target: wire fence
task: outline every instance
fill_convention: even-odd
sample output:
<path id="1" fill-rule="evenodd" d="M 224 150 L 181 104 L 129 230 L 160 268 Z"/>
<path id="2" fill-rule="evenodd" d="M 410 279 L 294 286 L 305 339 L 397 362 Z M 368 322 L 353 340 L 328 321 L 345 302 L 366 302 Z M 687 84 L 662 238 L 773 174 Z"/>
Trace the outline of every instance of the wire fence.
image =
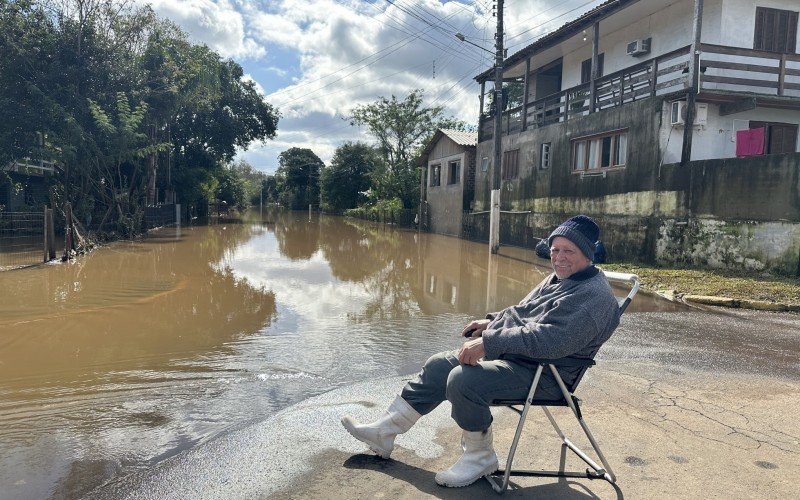
<path id="1" fill-rule="evenodd" d="M 143 221 L 145 231 L 158 227 L 174 225 L 177 223 L 176 210 L 176 204 L 169 204 L 167 205 L 149 206 L 145 207 Z"/>
<path id="2" fill-rule="evenodd" d="M 349 217 L 354 217 L 362 219 L 386 224 L 390 224 L 408 228 L 413 227 L 417 224 L 418 219 L 416 210 L 410 209 L 387 209 L 365 208 L 358 208 L 346 210 L 345 215 Z"/>
<path id="3" fill-rule="evenodd" d="M 530 220 L 531 212 L 523 212 L 501 211 L 500 216 L 499 235 L 500 245 L 513 246 L 533 249 L 540 239 L 533 234 L 532 224 Z M 462 220 L 462 234 L 464 238 L 474 241 L 489 242 L 489 211 L 483 212 L 464 212 Z"/>
<path id="4" fill-rule="evenodd" d="M 41 263 L 44 259 L 44 242 L 45 238 L 44 221 L 44 214 L 33 212 L 0 212 L 0 269 L 8 269 Z"/>

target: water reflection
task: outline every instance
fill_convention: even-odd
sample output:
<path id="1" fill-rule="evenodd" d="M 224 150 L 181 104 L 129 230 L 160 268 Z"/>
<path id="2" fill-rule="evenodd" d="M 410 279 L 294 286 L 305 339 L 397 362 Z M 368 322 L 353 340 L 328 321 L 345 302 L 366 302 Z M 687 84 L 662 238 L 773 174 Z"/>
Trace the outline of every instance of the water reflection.
<path id="1" fill-rule="evenodd" d="M 307 213 L 266 212 L 261 219 L 161 231 L 139 241 L 115 244 L 69 263 L 0 274 L 0 289 L 5 291 L 0 307 L 0 482 L 13 498 L 69 498 L 79 496 L 114 476 L 147 466 L 236 427 L 264 418 L 281 408 L 337 386 L 376 377 L 415 372 L 431 352 L 458 346 L 458 331 L 468 319 L 517 302 L 550 271 L 518 257 L 488 256 L 485 245 L 335 217 L 308 217 Z"/>

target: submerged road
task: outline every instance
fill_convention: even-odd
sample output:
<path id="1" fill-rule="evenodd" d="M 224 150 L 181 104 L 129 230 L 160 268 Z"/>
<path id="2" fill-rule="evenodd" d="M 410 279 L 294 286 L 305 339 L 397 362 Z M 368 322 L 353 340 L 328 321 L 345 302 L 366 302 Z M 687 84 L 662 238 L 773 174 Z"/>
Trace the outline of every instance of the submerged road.
<path id="1" fill-rule="evenodd" d="M 796 496 L 796 478 L 800 472 L 800 435 L 794 418 L 800 408 L 800 314 L 681 307 L 669 312 L 628 312 L 612 339 L 605 345 L 578 393 L 585 402 L 585 416 L 619 478 L 616 488 L 603 481 L 520 478 L 506 496 L 562 498 L 685 498 L 700 497 L 775 498 Z M 109 499 L 207 498 L 212 499 L 293 498 L 422 498 L 485 498 L 493 494 L 485 480 L 459 490 L 440 488 L 432 481 L 435 472 L 450 465 L 458 457 L 458 430 L 450 419 L 447 403 L 422 420 L 408 433 L 399 437 L 393 460 L 378 460 L 343 430 L 338 419 L 346 412 L 367 419 L 377 417 L 411 375 L 363 382 L 330 391 L 283 410 L 267 420 L 228 433 L 160 463 L 153 468 L 121 477 L 92 491 L 86 498 Z M 538 411 L 525 431 L 517 463 L 532 462 L 535 468 L 552 468 L 559 463 L 559 443 Z M 496 449 L 503 465 L 514 422 L 510 411 L 496 411 Z M 567 467 L 583 468 L 581 463 L 567 458 Z M 564 425 L 567 432 L 578 426 Z"/>

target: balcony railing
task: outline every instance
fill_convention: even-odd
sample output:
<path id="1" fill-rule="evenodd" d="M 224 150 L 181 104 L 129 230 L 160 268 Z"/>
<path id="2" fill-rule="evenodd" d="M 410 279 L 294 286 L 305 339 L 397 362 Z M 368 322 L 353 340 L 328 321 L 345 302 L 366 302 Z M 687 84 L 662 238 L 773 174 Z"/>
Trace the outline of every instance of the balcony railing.
<path id="1" fill-rule="evenodd" d="M 702 91 L 740 91 L 762 95 L 800 97 L 800 54 L 785 54 L 709 44 L 702 44 L 700 60 Z"/>
<path id="2" fill-rule="evenodd" d="M 648 97 L 667 94 L 685 89 L 690 84 L 687 80 L 690 57 L 690 45 L 604 76 L 595 80 L 595 98 L 592 104 L 590 83 L 585 83 L 528 103 L 527 108 L 518 106 L 503 112 L 502 133 L 506 135 L 569 120 L 570 118 L 589 114 L 593 104 L 593 111 L 608 109 Z M 700 78 L 701 92 L 729 91 L 742 91 L 751 93 L 795 97 L 800 96 L 800 55 L 782 54 L 702 43 L 700 61 L 701 73 Z M 494 131 L 493 116 L 481 115 L 479 141 L 492 140 Z"/>

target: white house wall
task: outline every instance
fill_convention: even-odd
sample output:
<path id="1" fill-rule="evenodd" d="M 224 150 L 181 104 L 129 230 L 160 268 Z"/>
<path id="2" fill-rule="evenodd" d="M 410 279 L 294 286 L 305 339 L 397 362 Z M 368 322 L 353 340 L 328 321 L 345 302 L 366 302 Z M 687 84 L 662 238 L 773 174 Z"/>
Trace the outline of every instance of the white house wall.
<path id="1" fill-rule="evenodd" d="M 599 53 L 604 53 L 604 74 L 608 74 L 636 64 L 641 61 L 664 54 L 688 45 L 692 42 L 694 0 L 682 0 L 668 5 L 656 12 L 641 18 L 626 21 L 625 17 L 633 17 L 635 5 L 618 13 L 619 19 L 610 18 L 600 21 Z M 587 41 L 579 48 L 563 56 L 564 67 L 562 88 L 570 88 L 581 84 L 581 63 L 592 56 L 591 28 L 587 32 Z M 722 0 L 712 0 L 704 2 L 703 31 L 702 42 L 720 44 L 720 12 L 722 8 Z M 637 58 L 626 54 L 627 44 L 635 39 L 651 38 L 651 53 Z"/>
<path id="2" fill-rule="evenodd" d="M 719 105 L 708 103 L 707 123 L 703 126 L 695 126 L 692 142 L 692 150 L 691 161 L 719 158 L 731 158 L 736 157 L 735 131 L 749 128 L 749 121 L 760 121 L 781 123 L 800 124 L 800 112 L 792 110 L 761 108 L 749 111 L 723 116 L 719 116 Z M 659 137 L 664 164 L 680 162 L 684 127 L 680 126 L 672 127 L 669 120 L 670 103 L 665 101 L 663 108 L 662 125 Z M 795 152 L 800 148 L 800 138 L 795 146 Z"/>
<path id="3" fill-rule="evenodd" d="M 800 11 L 800 3 L 796 0 L 759 0 L 755 1 L 731 0 L 723 0 L 722 31 L 726 45 L 751 49 L 753 48 L 754 38 L 756 7 L 763 7 L 795 11 Z M 800 36 L 798 42 L 795 52 L 800 54 Z M 708 43 L 718 43 L 709 41 Z"/>
<path id="4" fill-rule="evenodd" d="M 680 0 L 672 3 L 663 1 L 664 7 L 650 14 L 649 2 L 638 2 L 610 17 L 600 21 L 599 53 L 604 53 L 604 75 L 632 66 L 643 60 L 659 56 L 688 45 L 692 43 L 694 0 Z M 764 7 L 800 11 L 800 3 L 795 0 L 762 0 L 755 2 L 740 0 L 706 0 L 704 6 L 701 42 L 752 49 L 754 36 L 756 7 Z M 592 56 L 592 29 L 588 28 L 585 42 L 581 33 L 557 45 L 534 55 L 531 61 L 531 71 L 561 57 L 563 62 L 562 89 L 574 87 L 581 83 L 581 63 Z M 636 58 L 626 54 L 626 46 L 630 41 L 651 37 L 651 50 L 649 54 Z M 714 60 L 744 62 L 777 66 L 777 61 L 757 59 L 742 61 L 733 56 L 714 54 Z M 726 69 L 726 76 L 743 77 L 754 77 L 752 73 L 740 74 Z M 507 72 L 509 76 L 524 73 L 516 68 Z M 710 69 L 708 75 L 719 75 L 720 69 Z M 706 84 L 706 88 L 717 88 L 723 89 L 727 87 Z M 798 37 L 796 52 L 800 54 L 800 37 Z M 800 67 L 790 61 L 787 66 L 796 69 Z M 545 97 L 530 95 L 535 99 Z M 747 90 L 738 86 L 735 90 Z M 764 88 L 754 88 L 756 92 Z M 790 76 L 788 81 L 795 80 Z"/>

